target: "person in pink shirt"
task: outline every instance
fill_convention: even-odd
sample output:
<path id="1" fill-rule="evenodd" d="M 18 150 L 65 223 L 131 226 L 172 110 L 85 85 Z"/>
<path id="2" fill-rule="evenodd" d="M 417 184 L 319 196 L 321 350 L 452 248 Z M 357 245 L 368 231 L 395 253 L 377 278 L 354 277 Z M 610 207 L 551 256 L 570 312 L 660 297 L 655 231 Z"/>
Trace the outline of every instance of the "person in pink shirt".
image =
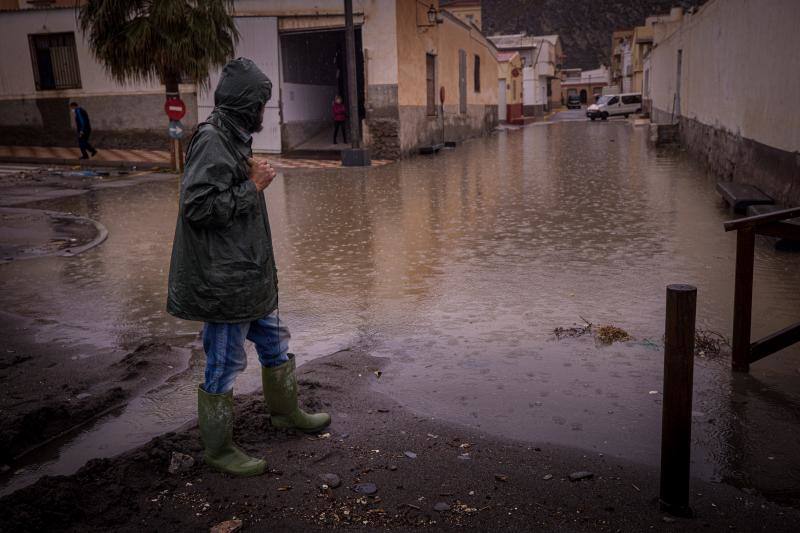
<path id="1" fill-rule="evenodd" d="M 346 132 L 346 120 L 347 116 L 346 109 L 341 96 L 337 95 L 334 100 L 332 108 L 333 117 L 335 126 L 333 143 L 337 145 L 337 139 L 338 133 L 341 129 L 344 144 L 347 143 Z"/>

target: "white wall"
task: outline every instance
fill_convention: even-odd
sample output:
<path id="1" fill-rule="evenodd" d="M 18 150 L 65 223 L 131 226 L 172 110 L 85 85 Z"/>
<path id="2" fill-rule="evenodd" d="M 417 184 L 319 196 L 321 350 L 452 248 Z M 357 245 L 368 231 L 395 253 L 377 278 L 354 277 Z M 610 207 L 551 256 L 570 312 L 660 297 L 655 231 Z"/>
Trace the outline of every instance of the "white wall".
<path id="1" fill-rule="evenodd" d="M 362 31 L 362 44 L 367 56 L 367 84 L 398 84 L 397 37 L 395 0 L 353 0 L 353 9 L 355 13 L 364 13 L 365 21 Z M 300 16 L 341 15 L 344 9 L 342 0 L 236 0 L 235 5 L 236 14 L 261 14 L 267 16 Z"/>
<path id="2" fill-rule="evenodd" d="M 337 92 L 337 86 L 300 84 L 292 83 L 283 83 L 282 93 L 283 115 L 284 122 L 326 120 L 332 121 L 332 104 Z"/>
<path id="3" fill-rule="evenodd" d="M 144 84 L 140 83 L 121 86 L 112 80 L 105 72 L 102 66 L 96 62 L 76 25 L 75 13 L 73 9 L 44 9 L 0 13 L 0 94 L 0 99 L 74 97 L 89 95 L 96 96 L 114 94 L 141 94 L 164 93 L 164 87 L 159 84 Z M 60 32 L 74 32 L 82 87 L 78 89 L 45 91 L 36 91 L 28 35 L 42 33 L 57 33 Z M 193 91 L 193 86 L 182 86 L 182 92 Z"/>
<path id="4" fill-rule="evenodd" d="M 800 150 L 800 108 L 796 102 L 800 93 L 800 0 L 712 0 L 694 15 L 685 15 L 683 24 L 670 36 L 658 43 L 651 54 L 651 91 L 653 108 L 669 113 L 677 90 L 677 50 L 682 49 L 682 81 L 680 89 L 681 111 L 684 116 L 770 146 L 791 152 Z"/>

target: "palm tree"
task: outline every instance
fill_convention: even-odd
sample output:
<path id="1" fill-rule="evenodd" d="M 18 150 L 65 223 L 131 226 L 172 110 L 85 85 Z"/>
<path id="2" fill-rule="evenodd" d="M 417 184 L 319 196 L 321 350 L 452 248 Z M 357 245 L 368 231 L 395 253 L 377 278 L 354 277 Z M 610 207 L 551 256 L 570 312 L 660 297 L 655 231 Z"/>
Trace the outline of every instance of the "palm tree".
<path id="1" fill-rule="evenodd" d="M 121 84 L 156 81 L 165 84 L 167 97 L 178 96 L 180 80 L 187 79 L 207 88 L 209 69 L 222 66 L 232 57 L 239 35 L 230 13 L 233 7 L 233 0 L 86 0 L 78 8 L 77 14 L 81 30 L 87 38 L 93 54 L 104 66 L 113 79 Z"/>

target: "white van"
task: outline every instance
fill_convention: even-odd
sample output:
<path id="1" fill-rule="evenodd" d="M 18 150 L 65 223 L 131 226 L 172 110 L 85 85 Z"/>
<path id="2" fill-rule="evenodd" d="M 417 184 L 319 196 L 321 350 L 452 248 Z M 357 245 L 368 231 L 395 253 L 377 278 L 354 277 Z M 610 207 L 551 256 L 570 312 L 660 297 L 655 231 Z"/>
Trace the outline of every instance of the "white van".
<path id="1" fill-rule="evenodd" d="M 625 93 L 617 95 L 603 95 L 599 97 L 596 103 L 589 106 L 586 114 L 592 121 L 598 118 L 605 120 L 610 116 L 617 116 L 621 115 L 627 118 L 630 114 L 642 112 L 642 97 L 641 93 Z"/>

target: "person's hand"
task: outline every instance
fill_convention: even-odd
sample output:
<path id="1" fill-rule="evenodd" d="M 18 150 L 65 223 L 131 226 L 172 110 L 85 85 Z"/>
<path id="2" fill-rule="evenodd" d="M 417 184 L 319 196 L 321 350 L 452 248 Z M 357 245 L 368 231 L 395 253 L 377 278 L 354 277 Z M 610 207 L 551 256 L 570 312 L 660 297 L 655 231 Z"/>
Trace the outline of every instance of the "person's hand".
<path id="1" fill-rule="evenodd" d="M 277 173 L 267 161 L 258 161 L 252 158 L 251 157 L 248 161 L 250 168 L 250 174 L 249 179 L 255 184 L 258 191 L 260 192 L 267 188 L 275 177 Z"/>

